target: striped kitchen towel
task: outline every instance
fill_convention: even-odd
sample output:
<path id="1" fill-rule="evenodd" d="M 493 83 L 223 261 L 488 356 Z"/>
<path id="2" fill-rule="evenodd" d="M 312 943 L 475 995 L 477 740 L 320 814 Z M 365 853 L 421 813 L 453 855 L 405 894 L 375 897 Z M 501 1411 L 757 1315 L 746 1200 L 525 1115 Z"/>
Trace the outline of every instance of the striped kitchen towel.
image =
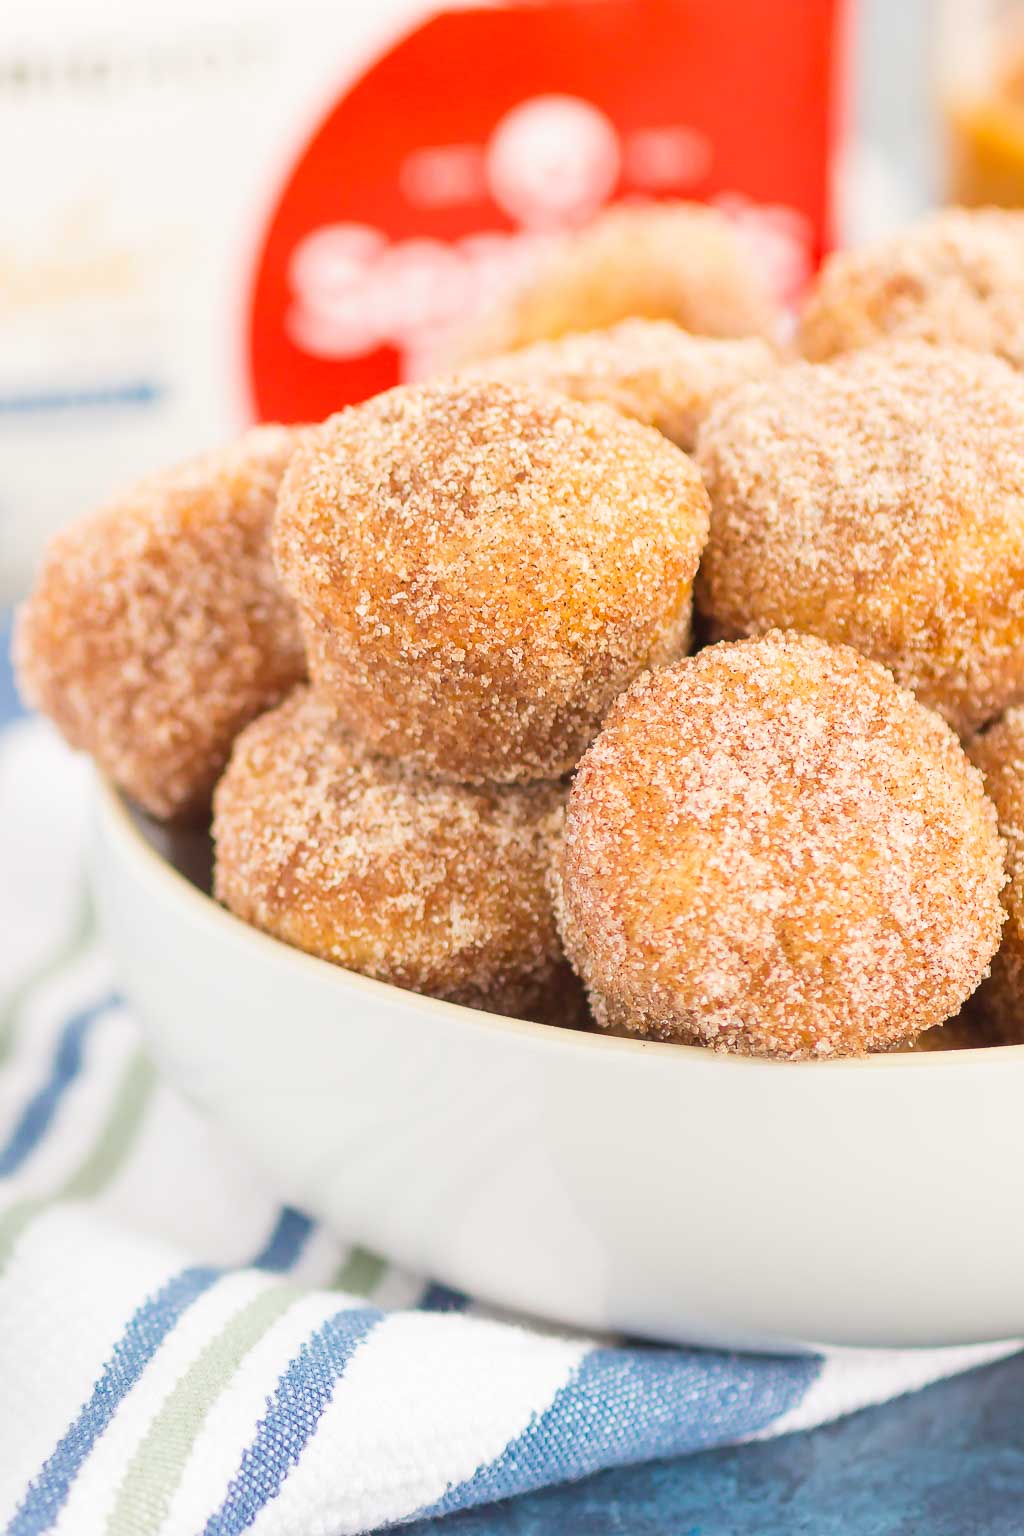
<path id="1" fill-rule="evenodd" d="M 120 1001 L 80 874 L 88 780 L 44 724 L 22 717 L 0 730 L 0 1525 L 15 1536 L 51 1531 L 72 1536 L 340 1536 L 501 1498 L 612 1465 L 805 1428 L 1010 1352 L 1014 1345 L 925 1352 L 833 1353 L 822 1358 L 776 1359 L 598 1341 L 508 1318 L 396 1267 L 274 1202 L 233 1148 L 154 1074 L 133 1019 Z"/>

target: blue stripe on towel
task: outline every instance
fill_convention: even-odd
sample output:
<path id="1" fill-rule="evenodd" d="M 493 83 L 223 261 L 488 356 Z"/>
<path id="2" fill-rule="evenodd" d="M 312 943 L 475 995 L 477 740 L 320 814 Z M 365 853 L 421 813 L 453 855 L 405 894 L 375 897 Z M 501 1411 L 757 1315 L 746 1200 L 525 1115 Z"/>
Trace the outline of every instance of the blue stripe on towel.
<path id="1" fill-rule="evenodd" d="M 281 1273 L 291 1269 L 298 1259 L 315 1225 L 308 1216 L 287 1205 L 282 1210 L 278 1219 L 263 1250 L 252 1262 L 252 1267 L 277 1273 Z"/>
<path id="2" fill-rule="evenodd" d="M 633 1348 L 599 1348 L 585 1357 L 572 1380 L 558 1391 L 548 1409 L 534 1418 L 525 1431 L 507 1446 L 501 1456 L 452 1488 L 436 1503 L 418 1512 L 419 1519 L 441 1515 L 478 1504 L 503 1499 L 553 1482 L 577 1479 L 601 1468 L 679 1454 L 752 1435 L 800 1402 L 822 1368 L 818 1357 L 774 1358 L 642 1346 Z"/>
<path id="3" fill-rule="evenodd" d="M 28 1489 L 8 1529 L 8 1536 L 39 1536 L 53 1525 L 68 1497 L 76 1477 L 113 1415 L 187 1309 L 228 1271 L 213 1266 L 193 1266 L 180 1271 L 137 1308 L 113 1350 L 89 1398 Z M 264 1247 L 254 1261 L 253 1267 L 281 1272 L 295 1263 L 312 1228 L 310 1220 L 290 1207 L 283 1208 Z"/>
<path id="4" fill-rule="evenodd" d="M 210 1516 L 202 1536 L 237 1536 L 253 1523 L 262 1508 L 276 1496 L 316 1430 L 338 1382 L 358 1346 L 384 1315 L 379 1308 L 362 1307 L 336 1312 L 312 1333 L 280 1376 L 274 1395 L 251 1443 L 244 1449 L 238 1470 L 219 1509 Z"/>
<path id="5" fill-rule="evenodd" d="M 436 1282 L 427 1285 L 417 1305 L 420 1310 L 439 1312 L 462 1312 L 469 1306 L 469 1298 L 463 1293 Z"/>
<path id="6" fill-rule="evenodd" d="M 47 1081 L 27 1102 L 5 1145 L 0 1150 L 0 1177 L 7 1177 L 14 1173 L 37 1146 L 51 1126 L 65 1094 L 81 1070 L 86 1039 L 97 1019 L 118 1003 L 117 996 L 109 994 L 69 1018 L 60 1035 Z"/>
<path id="7" fill-rule="evenodd" d="M 114 1413 L 187 1308 L 212 1285 L 222 1272 L 212 1267 L 192 1267 L 179 1272 L 136 1310 L 94 1387 L 92 1394 L 30 1486 L 9 1528 L 9 1536 L 36 1536 L 50 1528 L 62 1509 L 78 1473 Z"/>

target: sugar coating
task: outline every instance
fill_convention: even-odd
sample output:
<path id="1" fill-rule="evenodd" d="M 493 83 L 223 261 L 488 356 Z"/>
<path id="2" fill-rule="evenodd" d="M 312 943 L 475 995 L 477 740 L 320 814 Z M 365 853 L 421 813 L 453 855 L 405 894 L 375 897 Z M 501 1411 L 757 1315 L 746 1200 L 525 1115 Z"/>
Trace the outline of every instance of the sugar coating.
<path id="1" fill-rule="evenodd" d="M 993 962 L 991 977 L 978 993 L 978 1003 L 1003 1044 L 1024 1042 L 1024 708 L 1012 708 L 994 725 L 969 743 L 969 753 L 984 775 L 987 792 L 996 805 L 1000 831 L 1005 842 L 1008 880 L 1001 895 L 1007 916 L 1001 947 Z"/>
<path id="2" fill-rule="evenodd" d="M 672 320 L 689 332 L 718 337 L 776 336 L 779 316 L 734 224 L 716 210 L 698 203 L 665 201 L 614 205 L 578 232 L 565 236 L 539 263 L 536 271 L 465 341 L 464 356 L 488 356 L 573 332 L 601 329 L 631 317 Z"/>
<path id="3" fill-rule="evenodd" d="M 755 640 L 715 645 L 669 668 L 640 678 L 617 704 L 577 772 L 568 806 L 557 894 L 565 950 L 585 982 L 598 1024 L 651 1037 L 689 1041 L 723 1051 L 791 1058 L 848 1055 L 897 1046 L 953 1015 L 985 975 L 1002 927 L 1003 852 L 992 806 L 953 732 L 878 666 L 846 647 L 833 648 L 813 637 L 775 632 Z"/>
<path id="4" fill-rule="evenodd" d="M 778 351 L 758 336 L 728 339 L 691 335 L 669 320 L 631 319 L 605 330 L 569 334 L 555 341 L 542 342 L 472 365 L 463 372 L 463 377 L 487 377 L 511 383 L 549 387 L 580 401 L 599 401 L 653 427 L 690 453 L 695 447 L 698 429 L 714 402 L 739 384 L 772 373 L 779 365 Z"/>
<path id="5" fill-rule="evenodd" d="M 804 356 L 817 361 L 867 345 L 887 336 L 964 346 L 1001 357 L 1016 368 L 1024 368 L 1024 213 L 992 208 L 973 209 L 950 208 L 928 216 L 892 238 L 829 257 L 813 286 L 800 319 L 799 342 Z"/>
<path id="6" fill-rule="evenodd" d="M 295 610 L 278 585 L 271 555 L 272 517 L 280 478 L 301 434 L 299 429 L 269 426 L 253 429 L 229 447 L 144 479 L 100 510 L 56 535 L 47 548 L 34 588 L 19 615 L 14 653 L 26 699 L 51 717 L 71 744 L 90 753 L 106 774 L 152 815 L 163 818 L 201 815 L 238 731 L 304 675 L 305 663 Z"/>
<path id="7" fill-rule="evenodd" d="M 557 778 L 574 766 L 613 699 L 641 669 L 681 655 L 689 636 L 692 583 L 707 530 L 707 496 L 693 462 L 654 431 L 599 405 L 581 405 L 550 393 L 479 380 L 400 387 L 332 418 L 300 447 L 283 481 L 276 523 L 276 558 L 283 583 L 302 611 L 312 678 L 332 696 L 342 720 L 374 750 L 445 778 L 467 781 Z"/>
<path id="8" fill-rule="evenodd" d="M 449 786 L 416 777 L 403 767 L 369 756 L 339 725 L 330 700 L 302 685 L 281 706 L 251 724 L 239 738 L 215 796 L 215 895 L 238 915 L 289 944 L 380 980 L 491 1011 L 561 1023 L 578 1022 L 583 1002 L 562 955 L 547 887 L 551 857 L 563 820 L 564 786 L 548 783 L 519 788 Z"/>
<path id="9" fill-rule="evenodd" d="M 778 627 L 802 629 L 853 646 L 881 662 L 962 732 L 975 728 L 1024 694 L 1024 379 L 995 357 L 908 341 L 851 354 L 828 365 L 795 364 L 766 381 L 741 387 L 710 413 L 697 452 L 713 504 L 711 532 L 696 599 L 720 637 L 755 633 Z"/>

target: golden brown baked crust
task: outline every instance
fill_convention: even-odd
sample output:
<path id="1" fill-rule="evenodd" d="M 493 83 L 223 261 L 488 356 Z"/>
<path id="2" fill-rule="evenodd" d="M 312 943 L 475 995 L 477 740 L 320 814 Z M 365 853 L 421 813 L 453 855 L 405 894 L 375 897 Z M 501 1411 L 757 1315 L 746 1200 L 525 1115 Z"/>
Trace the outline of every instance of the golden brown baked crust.
<path id="1" fill-rule="evenodd" d="M 235 736 L 257 713 L 275 703 L 306 671 L 295 610 L 278 585 L 271 554 L 272 516 L 281 477 L 301 429 L 271 426 L 255 428 L 229 447 L 146 478 L 98 512 L 53 537 L 18 623 L 15 658 L 26 699 L 51 717 L 71 744 L 89 752 L 108 776 L 151 814 L 162 818 L 202 815 Z"/>
<path id="2" fill-rule="evenodd" d="M 565 788 L 550 782 L 523 787 L 471 787 L 421 780 L 401 766 L 370 756 L 339 726 L 329 698 L 300 686 L 283 704 L 251 724 L 239 738 L 215 796 L 215 895 L 240 917 L 291 945 L 379 980 L 491 1011 L 559 1023 L 578 1023 L 583 1003 L 560 949 L 548 889 L 549 867 L 562 822 Z"/>
<path id="3" fill-rule="evenodd" d="M 963 350 L 897 342 L 822 365 L 795 364 L 766 381 L 743 386 L 713 411 L 701 434 L 698 457 L 712 501 L 712 525 L 696 596 L 718 636 L 758 633 L 773 627 L 795 628 L 851 645 L 892 668 L 897 678 L 964 732 L 977 727 L 1024 694 L 1024 379 L 997 359 Z"/>
<path id="4" fill-rule="evenodd" d="M 689 636 L 692 583 L 707 530 L 707 496 L 693 462 L 654 431 L 599 405 L 584 406 L 553 394 L 478 380 L 401 387 L 333 417 L 299 448 L 282 485 L 276 528 L 276 556 L 281 578 L 302 612 L 313 680 L 332 695 L 341 718 L 375 750 L 441 776 L 462 781 L 558 778 L 576 763 L 614 697 L 643 668 L 681 655 Z"/>
<path id="5" fill-rule="evenodd" d="M 858 249 L 836 253 L 827 260 L 810 291 L 799 324 L 799 345 L 806 358 L 819 361 L 890 337 L 966 347 L 1002 358 L 1016 368 L 1024 368 L 1024 213 L 992 208 L 951 208 L 934 213 L 892 237 Z"/>
<path id="6" fill-rule="evenodd" d="M 1024 708 L 1013 708 L 985 732 L 969 743 L 969 753 L 984 775 L 987 792 L 996 806 L 1000 831 L 1006 845 L 1007 883 L 1001 895 L 1007 916 L 999 951 L 993 960 L 991 977 L 980 990 L 977 1001 L 1002 1044 L 1024 1042 Z"/>
<path id="7" fill-rule="evenodd" d="M 1002 926 L 1003 850 L 982 781 L 947 725 L 896 685 L 887 670 L 852 651 L 806 636 L 776 632 L 755 640 L 714 646 L 659 673 L 645 675 L 619 700 L 576 774 L 567 812 L 557 894 L 565 950 L 584 980 L 598 1024 L 729 1051 L 792 1058 L 855 1054 L 897 1046 L 954 1014 L 985 974 Z"/>
<path id="8" fill-rule="evenodd" d="M 700 426 L 715 402 L 740 384 L 772 373 L 781 363 L 777 350 L 759 336 L 730 339 L 692 335 L 670 321 L 630 319 L 608 329 L 568 334 L 555 341 L 545 341 L 474 364 L 461 372 L 463 377 L 486 377 L 508 383 L 550 388 L 583 402 L 601 402 L 660 431 L 684 451 L 693 452 Z"/>
<path id="9" fill-rule="evenodd" d="M 694 334 L 724 337 L 777 336 L 779 317 L 753 260 L 732 223 L 721 212 L 702 204 L 680 201 L 615 204 L 582 229 L 559 240 L 515 292 L 466 339 L 463 356 L 488 356 L 577 331 L 600 329 L 632 317 L 671 320 Z"/>

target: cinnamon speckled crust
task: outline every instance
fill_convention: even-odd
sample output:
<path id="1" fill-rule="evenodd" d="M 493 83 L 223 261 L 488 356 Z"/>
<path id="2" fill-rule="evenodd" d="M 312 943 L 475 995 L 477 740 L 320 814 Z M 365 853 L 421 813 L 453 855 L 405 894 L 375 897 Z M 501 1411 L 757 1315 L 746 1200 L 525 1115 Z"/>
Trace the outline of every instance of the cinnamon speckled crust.
<path id="1" fill-rule="evenodd" d="M 724 214 L 699 203 L 666 201 L 614 205 L 577 233 L 565 236 L 541 259 L 532 275 L 467 337 L 461 351 L 464 358 L 488 356 L 574 332 L 604 328 L 631 317 L 671 320 L 692 333 L 718 337 L 777 336 L 779 315 L 740 235 Z"/>
<path id="2" fill-rule="evenodd" d="M 698 456 L 712 500 L 712 527 L 696 597 L 719 638 L 755 633 L 778 626 L 803 630 L 853 646 L 890 667 L 898 679 L 963 732 L 973 730 L 1024 694 L 1024 379 L 998 359 L 961 349 L 896 342 L 821 365 L 795 364 L 768 380 L 740 388 L 712 412 L 701 434 Z"/>
<path id="3" fill-rule="evenodd" d="M 1001 936 L 1003 850 L 982 781 L 947 725 L 895 684 L 889 672 L 846 647 L 832 648 L 816 638 L 776 632 L 755 640 L 712 646 L 692 658 L 638 680 L 617 704 L 580 766 L 570 795 L 556 895 L 564 946 L 587 987 L 598 1024 L 729 1051 L 794 1059 L 856 1054 L 897 1046 L 954 1014 L 983 978 Z"/>
<path id="4" fill-rule="evenodd" d="M 438 776 L 466 782 L 557 778 L 574 766 L 613 699 L 640 669 L 678 657 L 688 644 L 692 583 L 707 530 L 707 496 L 693 462 L 657 433 L 600 405 L 583 406 L 553 394 L 482 381 L 449 381 L 396 389 L 330 419 L 297 453 L 283 482 L 276 525 L 276 556 L 281 577 L 303 615 L 312 678 L 333 697 L 340 716 L 372 749 Z"/>
<path id="5" fill-rule="evenodd" d="M 810 292 L 800 321 L 799 344 L 807 359 L 821 360 L 892 337 L 963 346 L 1000 356 L 1016 368 L 1024 368 L 1024 213 L 1013 210 L 950 208 L 931 215 L 888 239 L 829 257 Z"/>
<path id="6" fill-rule="evenodd" d="M 463 377 L 488 377 L 510 383 L 548 387 L 581 401 L 600 401 L 633 418 L 653 426 L 687 452 L 694 450 L 699 427 L 716 400 L 740 384 L 772 373 L 781 364 L 777 350 L 758 336 L 729 339 L 692 335 L 670 321 L 632 319 L 606 330 L 569 334 L 555 341 L 543 342 L 475 364 L 463 371 Z"/>
<path id="7" fill-rule="evenodd" d="M 984 774 L 986 788 L 996 807 L 1000 830 L 1006 844 L 1008 881 L 1001 896 L 1007 915 L 1001 947 L 992 964 L 992 975 L 979 992 L 977 1002 L 1003 1043 L 1024 1043 L 1024 708 L 1011 708 L 996 724 L 968 744 L 971 757 Z"/>
<path id="8" fill-rule="evenodd" d="M 417 778 L 402 767 L 370 756 L 340 727 L 327 697 L 301 686 L 280 707 L 257 720 L 240 736 L 215 796 L 215 895 L 241 918 L 300 949 L 385 982 L 508 1015 L 569 1024 L 581 1022 L 584 1000 L 562 956 L 548 892 L 549 867 L 563 818 L 564 786 L 547 783 L 522 788 L 454 786 Z"/>
<path id="9" fill-rule="evenodd" d="M 145 479 L 93 515 L 58 533 L 48 546 L 33 591 L 21 610 L 14 648 L 21 686 L 28 701 L 51 717 L 72 745 L 88 751 L 107 775 L 147 811 L 160 818 L 201 816 L 236 735 L 256 714 L 276 702 L 306 672 L 295 610 L 278 585 L 271 555 L 272 518 L 280 478 L 302 432 L 294 428 L 269 426 L 253 429 L 233 445 Z"/>

